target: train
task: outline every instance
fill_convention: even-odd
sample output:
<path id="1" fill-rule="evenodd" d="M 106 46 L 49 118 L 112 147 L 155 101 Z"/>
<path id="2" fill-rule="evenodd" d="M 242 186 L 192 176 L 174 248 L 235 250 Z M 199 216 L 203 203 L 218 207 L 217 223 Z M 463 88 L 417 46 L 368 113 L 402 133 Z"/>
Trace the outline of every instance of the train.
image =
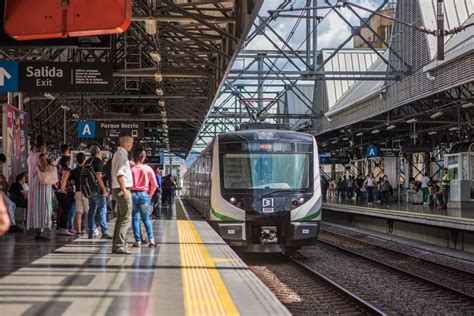
<path id="1" fill-rule="evenodd" d="M 218 134 L 187 171 L 183 178 L 183 196 L 214 228 L 221 237 L 231 246 L 242 252 L 294 252 L 304 246 L 313 245 L 317 242 L 321 221 L 322 197 L 317 144 L 315 138 L 310 134 L 291 131 L 269 126 L 264 127 L 248 125 L 233 132 Z"/>

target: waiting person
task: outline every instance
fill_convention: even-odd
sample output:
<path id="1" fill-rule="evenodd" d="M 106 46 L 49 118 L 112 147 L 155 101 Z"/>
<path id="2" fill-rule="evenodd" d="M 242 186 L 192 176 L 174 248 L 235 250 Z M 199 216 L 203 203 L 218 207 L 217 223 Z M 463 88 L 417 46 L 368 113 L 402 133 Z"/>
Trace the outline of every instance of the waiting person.
<path id="1" fill-rule="evenodd" d="M 172 196 L 173 198 L 174 192 L 175 184 L 170 173 L 167 176 L 163 178 L 162 183 L 162 188 L 163 186 L 162 193 L 162 203 L 163 205 L 167 204 L 171 205 L 172 201 Z"/>
<path id="2" fill-rule="evenodd" d="M 28 191 L 27 186 L 24 185 L 27 183 L 27 172 L 22 172 L 16 176 L 16 180 L 12 185 L 9 190 L 9 196 L 12 201 L 16 204 L 16 207 L 27 208 L 28 200 Z"/>
<path id="3" fill-rule="evenodd" d="M 133 206 L 132 215 L 132 227 L 135 240 L 134 247 L 141 247 L 141 239 L 140 218 L 143 222 L 149 239 L 149 247 L 156 247 L 152 225 L 150 219 L 151 203 L 151 199 L 157 188 L 157 183 L 155 174 L 152 168 L 144 163 L 146 156 L 146 152 L 140 149 L 134 151 L 132 157 L 134 164 L 133 168 L 131 169 L 133 178 L 132 197 Z"/>
<path id="4" fill-rule="evenodd" d="M 364 180 L 362 177 L 362 175 L 359 175 L 355 181 L 356 200 L 356 203 L 359 202 L 363 203 L 362 202 L 362 197 L 361 190 L 364 184 Z"/>
<path id="5" fill-rule="evenodd" d="M 4 235 L 9 229 L 11 224 L 10 221 L 6 207 L 2 196 L 0 196 L 0 236 Z"/>
<path id="6" fill-rule="evenodd" d="M 61 212 L 58 220 L 59 224 L 59 235 L 71 236 L 75 236 L 76 232 L 68 230 L 68 226 L 69 214 L 73 206 L 74 202 L 74 192 L 72 172 L 69 167 L 71 158 L 70 156 L 62 156 L 57 167 L 59 183 L 54 187 L 55 191 L 56 197 L 61 208 Z"/>
<path id="7" fill-rule="evenodd" d="M 327 200 L 327 192 L 328 190 L 329 184 L 328 180 L 324 177 L 322 177 L 321 182 L 322 198 L 324 202 Z"/>
<path id="8" fill-rule="evenodd" d="M 391 185 L 388 179 L 387 175 L 386 175 L 382 178 L 382 182 L 380 187 L 381 199 L 382 207 L 384 204 L 387 208 L 390 207 L 389 203 L 391 191 L 392 191 Z"/>
<path id="9" fill-rule="evenodd" d="M 76 212 L 75 219 L 75 229 L 78 235 L 80 234 L 82 235 L 84 231 L 81 227 L 89 227 L 88 223 L 89 205 L 89 200 L 81 191 L 81 174 L 86 158 L 85 153 L 79 152 L 76 156 L 77 167 L 72 171 L 72 175 L 74 180 L 75 193 L 74 196 Z M 82 222 L 83 215 L 86 222 L 84 226 Z"/>
<path id="10" fill-rule="evenodd" d="M 158 166 L 155 169 L 155 176 L 157 184 L 157 188 L 154 195 L 153 196 L 152 200 L 153 202 L 153 215 L 156 219 L 158 216 L 158 212 L 160 201 L 160 194 L 162 191 L 162 179 L 160 170 Z"/>
<path id="11" fill-rule="evenodd" d="M 422 179 L 421 184 L 422 195 L 423 205 L 426 206 L 428 205 L 429 190 L 429 186 L 430 178 L 427 172 L 425 174 Z"/>
<path id="12" fill-rule="evenodd" d="M 29 188 L 27 218 L 27 229 L 36 229 L 36 234 L 35 239 L 40 240 L 49 240 L 49 237 L 45 235 L 44 231 L 51 228 L 52 202 L 52 185 L 40 183 L 38 174 L 38 170 L 45 172 L 53 166 L 52 161 L 48 158 L 46 145 L 40 136 L 38 137 L 35 143 L 34 150 L 29 156 L 27 161 L 28 169 Z"/>
<path id="13" fill-rule="evenodd" d="M 100 147 L 96 145 L 91 145 L 90 152 L 91 156 L 84 164 L 82 168 L 80 182 L 81 188 L 81 192 L 86 195 L 84 188 L 90 184 L 96 187 L 94 188 L 89 188 L 92 190 L 97 189 L 95 194 L 88 196 L 89 205 L 88 224 L 89 231 L 88 232 L 88 238 L 92 240 L 95 236 L 95 219 L 97 212 L 99 215 L 99 223 L 102 234 L 102 239 L 112 239 L 111 234 L 110 236 L 107 220 L 107 199 L 109 195 L 102 179 L 103 173 L 103 167 Z M 89 175 L 93 177 L 93 179 L 88 179 Z M 92 170 L 93 174 L 87 172 Z"/>
<path id="14" fill-rule="evenodd" d="M 354 182 L 355 182 L 353 177 L 351 174 L 348 179 L 346 183 L 347 197 L 347 198 L 351 200 L 353 198 L 354 186 Z"/>
<path id="15" fill-rule="evenodd" d="M 133 186 L 133 178 L 128 158 L 128 154 L 131 150 L 133 146 L 133 138 L 127 134 L 119 138 L 120 145 L 114 155 L 112 161 L 112 192 L 116 205 L 117 218 L 114 233 L 112 252 L 118 254 L 131 254 L 131 252 L 127 249 L 126 236 L 130 228 L 132 211 L 132 199 L 130 190 Z"/>
<path id="16" fill-rule="evenodd" d="M 433 182 L 433 198 L 434 202 L 437 206 L 441 206 L 444 204 L 443 201 L 443 191 L 440 185 L 439 186 L 439 182 L 435 182 L 434 184 Z"/>
<path id="17" fill-rule="evenodd" d="M 55 160 L 55 165 L 58 166 L 59 166 L 60 161 L 62 157 L 68 156 L 72 156 L 71 155 L 70 147 L 66 144 L 62 144 L 60 147 L 60 151 L 61 155 Z M 72 161 L 70 160 L 68 167 L 71 168 L 72 166 Z"/>
<path id="18" fill-rule="evenodd" d="M 329 199 L 334 200 L 336 196 L 336 184 L 334 178 L 330 178 L 329 183 Z"/>
<path id="19" fill-rule="evenodd" d="M 368 206 L 373 206 L 374 194 L 375 181 L 374 177 L 372 173 L 371 173 L 366 177 L 365 181 L 367 192 Z"/>
<path id="20" fill-rule="evenodd" d="M 17 225 L 16 222 L 15 214 L 16 210 L 16 205 L 6 194 L 8 187 L 8 183 L 6 179 L 3 175 L 0 175 L 0 196 L 1 196 L 7 210 L 9 218 L 10 225 L 9 232 L 13 232 L 14 233 L 18 232 L 22 232 L 25 230 L 24 229 Z"/>
<path id="21" fill-rule="evenodd" d="M 443 192 L 443 208 L 445 208 L 446 210 L 449 201 L 450 185 L 451 180 L 449 172 L 447 168 L 444 168 L 443 170 L 444 174 L 441 180 L 441 185 Z"/>

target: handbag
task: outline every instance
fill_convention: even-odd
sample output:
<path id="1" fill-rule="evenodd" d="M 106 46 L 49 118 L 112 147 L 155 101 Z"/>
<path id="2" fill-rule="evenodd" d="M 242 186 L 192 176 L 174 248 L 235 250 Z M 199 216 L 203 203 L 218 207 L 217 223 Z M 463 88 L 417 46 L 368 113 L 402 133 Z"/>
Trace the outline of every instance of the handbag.
<path id="1" fill-rule="evenodd" d="M 41 171 L 39 167 L 37 166 L 36 168 L 40 184 L 52 185 L 58 183 L 59 181 L 58 175 L 57 171 L 55 167 L 51 165 L 48 165 L 45 171 Z"/>

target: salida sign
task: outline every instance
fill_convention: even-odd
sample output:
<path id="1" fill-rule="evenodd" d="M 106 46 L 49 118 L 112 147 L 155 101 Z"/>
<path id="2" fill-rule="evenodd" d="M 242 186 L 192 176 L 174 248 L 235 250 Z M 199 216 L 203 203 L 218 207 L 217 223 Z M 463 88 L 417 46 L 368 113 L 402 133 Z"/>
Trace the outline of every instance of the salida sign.
<path id="1" fill-rule="evenodd" d="M 112 90 L 113 84 L 113 65 L 109 63 L 62 63 L 30 62 L 0 61 L 0 91 L 5 92 L 15 92 L 19 91 L 24 92 L 107 92 Z"/>

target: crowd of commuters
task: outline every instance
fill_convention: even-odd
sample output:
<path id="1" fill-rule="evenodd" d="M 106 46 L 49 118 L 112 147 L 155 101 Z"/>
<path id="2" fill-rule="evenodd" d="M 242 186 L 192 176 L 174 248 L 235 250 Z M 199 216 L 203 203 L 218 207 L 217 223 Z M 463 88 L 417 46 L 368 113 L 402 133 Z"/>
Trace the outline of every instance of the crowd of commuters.
<path id="1" fill-rule="evenodd" d="M 46 241 L 50 239 L 48 231 L 52 229 L 54 223 L 58 235 L 71 236 L 87 235 L 90 240 L 100 237 L 96 224 L 101 232 L 101 239 L 112 239 L 112 252 L 118 254 L 130 254 L 126 236 L 132 227 L 134 239 L 133 247 L 140 247 L 146 242 L 149 247 L 156 247 L 151 218 L 152 214 L 156 219 L 160 195 L 162 204 L 171 203 L 174 193 L 175 183 L 170 175 L 162 178 L 158 167 L 154 170 L 146 164 L 146 152 L 138 146 L 133 147 L 133 137 L 127 135 L 120 137 L 118 147 L 111 160 L 104 163 L 99 145 L 92 145 L 89 149 L 89 159 L 84 152 L 77 153 L 73 162 L 69 146 L 63 144 L 60 149 L 61 155 L 55 160 L 50 159 L 45 142 L 38 136 L 27 160 L 28 171 L 19 173 L 11 187 L 4 176 L 0 174 L 0 236 L 7 231 L 21 233 L 24 229 L 15 224 L 15 208 L 21 207 L 26 209 L 26 230 L 35 230 L 35 240 Z M 109 209 L 114 211 L 116 218 L 114 232 L 110 232 L 107 217 Z M 141 222 L 144 226 L 149 241 L 144 240 L 141 231 Z M 0 163 L 6 162 L 5 156 L 0 154 Z M 98 216 L 98 225 L 95 223 Z M 114 199 L 109 199 L 110 194 Z"/>
<path id="2" fill-rule="evenodd" d="M 356 178 L 352 175 L 348 177 L 344 176 L 337 181 L 333 177 L 327 181 L 323 181 L 322 187 L 323 199 L 328 199 L 332 201 L 337 200 L 350 200 L 354 199 L 356 202 L 364 204 L 365 202 L 368 206 L 372 206 L 376 203 L 389 207 L 390 196 L 393 195 L 393 188 L 389 181 L 387 176 L 380 177 L 378 180 L 374 178 L 373 174 L 371 173 L 364 178 L 360 176 Z"/>
<path id="3" fill-rule="evenodd" d="M 366 177 L 344 176 L 337 181 L 333 177 L 328 180 L 323 179 L 322 184 L 322 190 L 323 200 L 336 201 L 353 200 L 357 203 L 363 204 L 368 206 L 372 206 L 376 203 L 390 208 L 390 200 L 394 192 L 393 188 L 386 174 L 376 179 L 371 172 Z M 441 181 L 433 181 L 426 173 L 419 182 L 411 178 L 410 187 L 406 194 L 421 194 L 421 203 L 425 206 L 438 206 L 446 208 L 449 199 L 450 181 L 448 170 L 445 167 Z"/>

